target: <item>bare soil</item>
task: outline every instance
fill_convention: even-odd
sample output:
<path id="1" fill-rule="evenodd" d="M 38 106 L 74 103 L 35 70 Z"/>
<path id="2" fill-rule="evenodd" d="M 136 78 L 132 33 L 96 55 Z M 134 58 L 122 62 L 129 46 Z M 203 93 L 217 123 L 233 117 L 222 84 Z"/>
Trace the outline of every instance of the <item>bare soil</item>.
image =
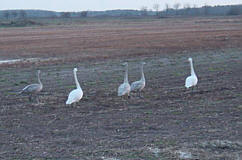
<path id="1" fill-rule="evenodd" d="M 1 66 L 0 77 L 0 159 L 70 159 L 95 160 L 109 159 L 130 160 L 185 159 L 238 160 L 242 159 L 242 84 L 242 17 L 216 17 L 204 18 L 196 18 L 137 20 L 110 20 L 78 24 L 50 26 L 0 29 L 0 49 L 1 59 L 34 58 L 47 58 L 49 61 L 29 62 Z M 139 65 L 141 60 L 147 63 L 144 68 L 147 84 L 143 93 L 143 99 L 132 93 L 131 99 L 123 99 L 117 96 L 117 89 L 123 80 L 123 68 L 120 64 L 125 61 L 129 62 L 129 78 L 130 82 L 140 79 Z M 37 81 L 36 74 L 37 68 L 42 71 L 41 78 L 44 85 L 43 91 L 40 95 L 41 104 L 30 103 L 27 96 L 15 94 L 26 85 Z M 75 106 L 65 106 L 68 93 L 75 87 L 72 69 L 78 67 L 78 78 L 84 93 L 83 99 Z M 187 60 L 189 56 L 193 57 L 195 70 L 199 79 L 198 86 L 192 90 L 186 90 L 184 86 L 185 78 L 191 73 Z"/>

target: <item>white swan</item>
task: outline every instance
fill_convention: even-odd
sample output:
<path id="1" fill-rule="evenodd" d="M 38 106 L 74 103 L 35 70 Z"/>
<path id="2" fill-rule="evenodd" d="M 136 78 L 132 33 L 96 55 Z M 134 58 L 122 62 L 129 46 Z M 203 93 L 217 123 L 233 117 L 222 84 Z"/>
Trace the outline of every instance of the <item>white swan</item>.
<path id="1" fill-rule="evenodd" d="M 131 92 L 134 91 L 139 91 L 140 92 L 144 89 L 145 85 L 145 79 L 143 69 L 144 64 L 147 64 L 145 62 L 141 62 L 141 79 L 138 81 L 133 82 L 131 85 Z"/>
<path id="2" fill-rule="evenodd" d="M 125 68 L 124 82 L 119 86 L 118 91 L 118 96 L 122 96 L 127 95 L 129 96 L 130 92 L 130 85 L 128 81 L 128 63 L 126 62 L 122 64 L 125 65 L 126 70 Z"/>
<path id="3" fill-rule="evenodd" d="M 191 71 L 191 75 L 190 76 L 186 78 L 185 85 L 185 86 L 187 89 L 191 87 L 196 86 L 198 82 L 198 79 L 195 73 L 193 66 L 192 58 L 188 58 L 189 63 L 190 61 Z"/>
<path id="4" fill-rule="evenodd" d="M 83 92 L 77 79 L 77 74 L 76 76 L 77 68 L 75 68 L 73 69 L 74 77 L 77 89 L 71 91 L 69 94 L 68 98 L 66 102 L 67 105 L 77 102 L 83 97 Z"/>
<path id="5" fill-rule="evenodd" d="M 41 81 L 40 80 L 40 70 L 37 71 L 38 81 L 40 83 L 36 84 L 32 84 L 28 85 L 22 89 L 23 90 L 18 93 L 21 94 L 27 94 L 31 95 L 29 97 L 29 101 L 32 101 L 32 97 L 33 95 L 37 95 L 37 93 L 41 92 L 42 88 L 43 90 L 43 85 Z M 39 104 L 39 99 L 37 96 L 37 100 Z"/>

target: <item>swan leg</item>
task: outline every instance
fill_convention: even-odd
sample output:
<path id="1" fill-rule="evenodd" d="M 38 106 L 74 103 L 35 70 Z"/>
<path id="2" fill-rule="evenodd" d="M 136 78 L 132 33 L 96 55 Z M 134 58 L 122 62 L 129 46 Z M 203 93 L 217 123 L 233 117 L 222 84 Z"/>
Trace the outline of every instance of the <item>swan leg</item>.
<path id="1" fill-rule="evenodd" d="M 140 95 L 139 94 L 136 90 L 135 92 L 135 95 L 136 97 Z"/>
<path id="2" fill-rule="evenodd" d="M 29 102 L 32 102 L 32 94 L 30 94 L 28 100 L 29 98 Z"/>
<path id="3" fill-rule="evenodd" d="M 74 107 L 72 108 L 76 107 L 76 102 L 75 102 L 71 104 L 71 107 Z"/>
<path id="4" fill-rule="evenodd" d="M 38 102 L 37 96 L 35 94 L 33 97 L 35 102 Z"/>
<path id="5" fill-rule="evenodd" d="M 136 96 L 139 97 L 140 97 L 140 92 L 138 91 L 136 91 Z"/>
<path id="6" fill-rule="evenodd" d="M 131 98 L 130 93 L 127 94 L 127 95 L 128 100 L 129 99 Z"/>
<path id="7" fill-rule="evenodd" d="M 192 93 L 190 89 L 191 88 L 185 88 L 184 93 L 184 94 L 189 95 Z"/>
<path id="8" fill-rule="evenodd" d="M 139 94 L 140 98 L 144 98 L 143 95 L 143 91 L 141 90 L 140 92 L 139 90 Z"/>
<path id="9" fill-rule="evenodd" d="M 40 103 L 39 96 L 36 96 L 37 105 L 38 104 Z"/>

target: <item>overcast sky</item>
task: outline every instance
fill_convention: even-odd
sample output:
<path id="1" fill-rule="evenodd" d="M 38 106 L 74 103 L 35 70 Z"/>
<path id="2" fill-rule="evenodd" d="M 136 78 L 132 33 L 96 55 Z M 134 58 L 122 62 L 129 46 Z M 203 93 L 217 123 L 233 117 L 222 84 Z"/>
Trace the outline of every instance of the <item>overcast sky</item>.
<path id="1" fill-rule="evenodd" d="M 93 10 L 99 10 L 122 9 L 140 9 L 142 6 L 146 6 L 151 9 L 153 8 L 153 4 L 158 3 L 159 3 L 162 9 L 163 9 L 166 3 L 167 3 L 171 6 L 172 6 L 176 3 L 184 4 L 188 4 L 189 3 L 192 7 L 195 3 L 196 6 L 203 6 L 204 4 L 211 5 L 219 5 L 238 4 L 242 4 L 242 0 L 1 0 L 0 6 L 0 10 L 11 9 L 41 9 L 45 10 L 64 11 L 70 11 Z"/>

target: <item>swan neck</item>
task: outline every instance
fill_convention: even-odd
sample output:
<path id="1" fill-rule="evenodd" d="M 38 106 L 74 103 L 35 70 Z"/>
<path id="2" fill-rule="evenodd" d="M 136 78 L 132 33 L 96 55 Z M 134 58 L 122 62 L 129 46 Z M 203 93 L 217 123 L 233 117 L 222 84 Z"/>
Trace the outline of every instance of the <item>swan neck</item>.
<path id="1" fill-rule="evenodd" d="M 126 65 L 125 73 L 124 78 L 124 83 L 128 83 L 128 65 Z"/>
<path id="2" fill-rule="evenodd" d="M 191 75 L 196 75 L 194 70 L 193 63 L 194 62 L 190 61 L 191 69 Z"/>
<path id="3" fill-rule="evenodd" d="M 40 73 L 38 73 L 38 81 L 41 86 L 42 86 L 42 83 L 40 79 Z"/>
<path id="4" fill-rule="evenodd" d="M 76 71 L 74 71 L 74 77 L 76 85 L 76 86 L 79 90 L 81 88 L 77 78 Z"/>
<path id="5" fill-rule="evenodd" d="M 141 80 L 144 81 L 145 81 L 145 78 L 143 68 L 143 63 L 141 66 Z"/>

